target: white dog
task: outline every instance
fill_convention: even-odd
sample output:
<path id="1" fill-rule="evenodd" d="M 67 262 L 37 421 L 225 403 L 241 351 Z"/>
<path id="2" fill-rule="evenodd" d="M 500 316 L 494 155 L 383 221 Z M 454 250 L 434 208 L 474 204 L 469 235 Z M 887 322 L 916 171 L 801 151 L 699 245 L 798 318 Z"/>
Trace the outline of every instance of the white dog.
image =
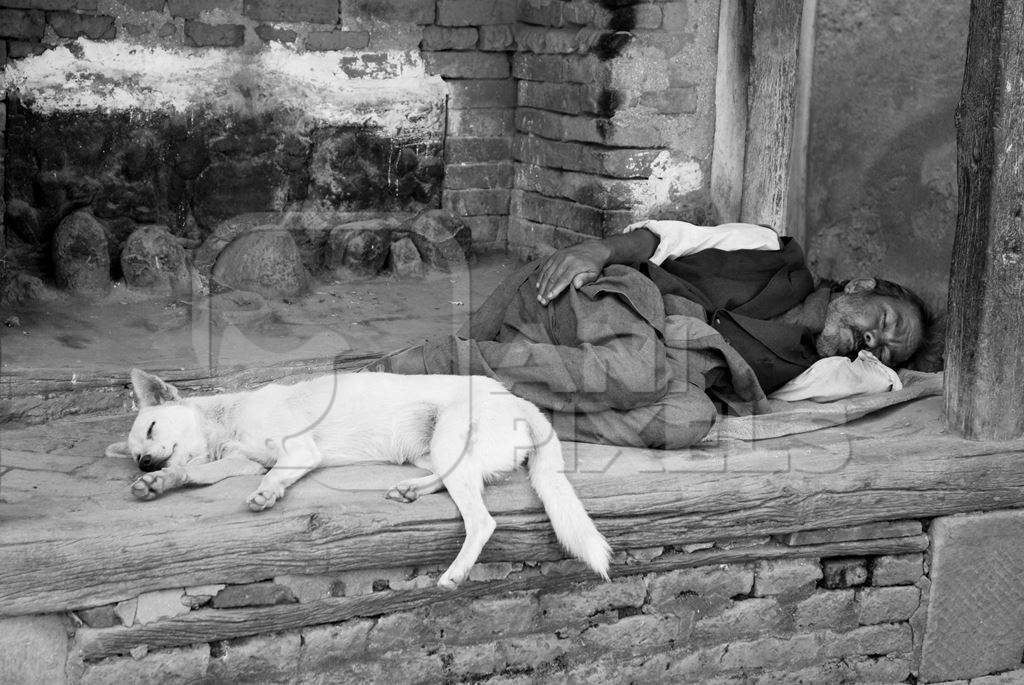
<path id="1" fill-rule="evenodd" d="M 529 456 L 530 479 L 564 547 L 607 580 L 610 548 L 585 511 L 564 473 L 561 446 L 549 422 L 536 406 L 509 393 L 500 383 L 487 377 L 364 373 L 335 374 L 293 384 L 271 384 L 251 392 L 181 398 L 176 388 L 153 375 L 134 368 L 130 374 L 140 409 L 126 442 L 109 446 L 108 453 L 129 453 L 145 473 L 132 486 L 133 495 L 146 500 L 175 487 L 210 484 L 234 475 L 267 474 L 246 502 L 254 512 L 272 507 L 290 485 L 317 467 L 376 461 L 410 463 L 430 471 L 430 475 L 399 482 L 385 496 L 405 503 L 446 487 L 463 517 L 467 535 L 458 556 L 437 582 L 440 586 L 454 588 L 464 580 L 496 526 L 482 499 L 483 484 L 518 467 Z"/>

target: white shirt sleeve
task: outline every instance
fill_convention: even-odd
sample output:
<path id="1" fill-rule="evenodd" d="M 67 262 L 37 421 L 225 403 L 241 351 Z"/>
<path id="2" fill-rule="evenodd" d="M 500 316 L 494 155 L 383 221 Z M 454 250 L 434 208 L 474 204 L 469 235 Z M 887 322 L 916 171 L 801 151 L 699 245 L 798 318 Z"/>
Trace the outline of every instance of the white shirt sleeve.
<path id="1" fill-rule="evenodd" d="M 771 394 L 769 398 L 789 401 L 808 400 L 819 402 L 828 402 L 859 395 L 901 390 L 903 386 L 896 372 L 883 364 L 869 351 L 860 351 L 855 361 L 839 356 L 827 357 L 819 360 L 798 376 Z"/>
<path id="2" fill-rule="evenodd" d="M 659 245 L 649 261 L 657 265 L 661 264 L 666 260 L 693 254 L 708 249 L 730 251 L 747 249 L 752 250 L 780 250 L 779 236 L 772 229 L 757 225 L 742 223 L 732 223 L 715 226 L 699 226 L 684 221 L 666 220 L 646 220 L 625 226 L 623 234 L 641 228 L 647 228 L 659 238 Z"/>

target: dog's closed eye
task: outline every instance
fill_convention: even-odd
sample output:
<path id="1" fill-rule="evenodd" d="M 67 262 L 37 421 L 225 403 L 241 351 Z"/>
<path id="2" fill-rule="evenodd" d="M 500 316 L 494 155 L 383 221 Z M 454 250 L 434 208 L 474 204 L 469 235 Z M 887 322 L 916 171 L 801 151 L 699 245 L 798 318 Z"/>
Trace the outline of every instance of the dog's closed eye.
<path id="1" fill-rule="evenodd" d="M 155 426 L 156 422 L 152 422 L 148 428 L 146 436 L 147 439 L 152 439 Z"/>

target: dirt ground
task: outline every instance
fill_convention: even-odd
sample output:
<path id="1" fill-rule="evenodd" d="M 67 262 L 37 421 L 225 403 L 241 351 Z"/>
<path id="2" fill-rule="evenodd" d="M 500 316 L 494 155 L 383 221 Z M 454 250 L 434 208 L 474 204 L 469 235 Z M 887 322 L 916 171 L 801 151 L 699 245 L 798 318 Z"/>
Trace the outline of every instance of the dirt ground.
<path id="1" fill-rule="evenodd" d="M 418 343 L 431 336 L 453 333 L 482 301 L 519 262 L 507 255 L 487 255 L 476 258 L 468 269 L 457 273 L 432 273 L 421 280 L 403 280 L 389 276 L 315 282 L 310 293 L 294 300 L 272 301 L 245 294 L 200 295 L 193 298 L 143 297 L 118 284 L 106 299 L 91 304 L 67 299 L 0 311 L 0 361 L 3 371 L 34 369 L 66 369 L 69 373 L 90 374 L 119 373 L 136 366 L 144 369 L 209 368 L 212 373 L 221 367 L 327 357 L 341 353 L 383 353 Z"/>

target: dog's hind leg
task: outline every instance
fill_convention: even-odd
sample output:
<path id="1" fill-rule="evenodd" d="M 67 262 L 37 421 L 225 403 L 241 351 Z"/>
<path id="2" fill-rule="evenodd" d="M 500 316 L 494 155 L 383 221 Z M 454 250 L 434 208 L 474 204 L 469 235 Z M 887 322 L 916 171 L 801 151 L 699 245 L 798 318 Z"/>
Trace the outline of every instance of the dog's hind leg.
<path id="1" fill-rule="evenodd" d="M 418 478 L 403 480 L 388 490 L 384 497 L 392 500 L 405 503 L 413 502 L 421 496 L 436 492 L 444 488 L 442 479 L 434 473 L 430 475 Z"/>
<path id="2" fill-rule="evenodd" d="M 268 446 L 278 452 L 275 465 L 263 478 L 257 490 L 248 496 L 246 502 L 252 511 L 259 511 L 270 508 L 284 495 L 285 489 L 321 464 L 323 460 L 322 454 L 310 435 L 289 438 L 286 445 L 276 441 L 267 441 Z"/>

